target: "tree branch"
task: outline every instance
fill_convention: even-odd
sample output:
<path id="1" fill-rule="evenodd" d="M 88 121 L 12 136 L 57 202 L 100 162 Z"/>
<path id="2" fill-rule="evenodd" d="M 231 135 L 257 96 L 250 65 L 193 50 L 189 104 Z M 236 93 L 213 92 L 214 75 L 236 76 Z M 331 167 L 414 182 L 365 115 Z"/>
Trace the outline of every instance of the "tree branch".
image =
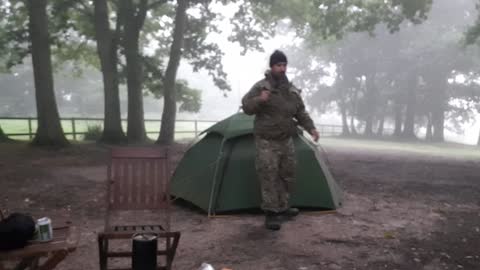
<path id="1" fill-rule="evenodd" d="M 156 7 L 164 4 L 169 0 L 159 0 L 154 2 L 153 2 L 148 5 L 147 8 L 148 10 L 156 8 Z"/>
<path id="2" fill-rule="evenodd" d="M 92 9 L 82 0 L 81 0 L 76 3 L 80 4 L 83 8 L 84 9 L 77 9 L 81 12 L 88 17 L 92 17 L 92 18 L 94 17 L 94 13 Z"/>
<path id="3" fill-rule="evenodd" d="M 139 4 L 137 14 L 135 15 L 136 27 L 137 30 L 140 31 L 144 24 L 148 8 L 148 0 L 141 0 Z"/>
<path id="4" fill-rule="evenodd" d="M 117 8 L 117 12 L 116 25 L 114 35 L 114 39 L 117 45 L 121 41 L 122 37 L 122 27 L 124 26 L 125 20 L 124 8 L 123 4 L 116 1 Z"/>

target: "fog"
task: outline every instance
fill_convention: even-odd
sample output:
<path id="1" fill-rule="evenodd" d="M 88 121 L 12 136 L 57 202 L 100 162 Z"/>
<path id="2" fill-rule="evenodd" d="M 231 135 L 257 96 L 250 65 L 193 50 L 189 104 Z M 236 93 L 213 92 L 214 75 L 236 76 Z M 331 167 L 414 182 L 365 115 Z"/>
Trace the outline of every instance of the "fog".
<path id="1" fill-rule="evenodd" d="M 300 37 L 293 18 L 283 18 L 276 24 L 274 37 L 259 38 L 261 51 L 250 49 L 243 54 L 243 49 L 238 42 L 228 41 L 234 28 L 229 22 L 239 7 L 238 3 L 212 6 L 213 11 L 221 13 L 223 17 L 218 18 L 216 24 L 221 29 L 221 33 L 209 33 L 206 40 L 217 45 L 223 53 L 222 62 L 231 91 L 222 91 L 216 86 L 206 69 L 195 70 L 189 59 L 183 59 L 180 63 L 177 79 L 186 81 L 190 87 L 201 91 L 201 106 L 198 112 L 180 111 L 176 119 L 194 119 L 221 120 L 240 110 L 240 100 L 255 82 L 261 79 L 268 68 L 268 57 L 276 48 L 284 51 L 289 59 L 288 74 L 290 80 L 301 89 L 309 111 L 317 124 L 328 124 L 343 125 L 344 131 L 357 134 L 366 133 L 405 136 L 428 137 L 476 145 L 480 133 L 479 112 L 480 82 L 478 45 L 465 46 L 466 32 L 475 25 L 477 14 L 474 1 L 435 0 L 425 19 L 415 23 L 405 20 L 392 30 L 386 23 L 379 23 L 367 31 L 352 32 L 346 31 L 335 37 L 324 39 L 307 35 Z M 102 77 L 98 69 L 87 65 L 78 67 L 67 61 L 55 70 L 55 91 L 61 117 L 88 116 L 103 117 Z M 0 116 L 36 116 L 31 62 L 27 57 L 23 64 L 13 67 L 10 74 L 6 73 L 0 75 Z M 145 119 L 161 119 L 163 99 L 155 98 L 145 90 L 144 101 Z M 120 87 L 122 117 L 127 117 L 127 91 L 124 82 Z M 153 54 L 160 46 L 154 42 L 144 43 L 144 54 Z M 413 113 L 414 119 L 406 120 L 408 112 Z M 189 14 L 195 17 L 197 11 L 192 7 Z M 413 128 L 413 134 L 407 134 L 408 126 Z"/>

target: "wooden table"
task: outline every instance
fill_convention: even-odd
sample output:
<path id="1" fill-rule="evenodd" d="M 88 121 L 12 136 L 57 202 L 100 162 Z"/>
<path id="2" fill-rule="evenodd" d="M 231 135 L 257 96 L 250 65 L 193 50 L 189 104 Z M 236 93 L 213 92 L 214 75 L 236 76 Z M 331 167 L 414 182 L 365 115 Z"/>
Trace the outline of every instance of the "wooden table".
<path id="1" fill-rule="evenodd" d="M 76 228 L 71 226 L 61 227 L 53 228 L 53 240 L 48 242 L 38 242 L 32 241 L 25 248 L 4 252 L 0 252 L 0 270 L 7 270 L 4 266 L 4 261 L 17 261 L 16 265 L 11 269 L 18 270 L 28 269 L 35 270 L 49 270 L 53 269 L 70 253 L 76 249 L 78 240 L 78 234 Z"/>

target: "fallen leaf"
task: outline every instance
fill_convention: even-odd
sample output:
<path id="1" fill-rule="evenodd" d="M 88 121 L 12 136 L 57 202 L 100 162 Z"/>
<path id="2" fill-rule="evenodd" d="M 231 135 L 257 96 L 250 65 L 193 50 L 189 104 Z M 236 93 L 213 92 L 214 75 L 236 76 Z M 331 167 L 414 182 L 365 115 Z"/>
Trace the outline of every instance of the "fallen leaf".
<path id="1" fill-rule="evenodd" d="M 387 239 L 395 239 L 395 236 L 393 232 L 387 231 L 388 232 L 384 232 L 384 238 Z"/>

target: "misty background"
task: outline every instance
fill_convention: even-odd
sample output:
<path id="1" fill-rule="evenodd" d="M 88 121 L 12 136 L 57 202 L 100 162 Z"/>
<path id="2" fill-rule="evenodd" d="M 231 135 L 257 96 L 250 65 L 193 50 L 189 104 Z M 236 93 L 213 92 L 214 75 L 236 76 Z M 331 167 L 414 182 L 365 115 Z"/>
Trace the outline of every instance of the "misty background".
<path id="1" fill-rule="evenodd" d="M 258 37 L 259 48 L 245 50 L 244 46 L 230 38 L 237 25 L 230 23 L 244 3 L 240 1 L 215 2 L 209 6 L 212 12 L 222 14 L 213 19 L 212 25 L 216 25 L 220 31 L 205 32 L 205 43 L 216 44 L 223 55 L 220 60 L 229 89 L 221 89 L 209 73 L 213 69 L 199 68 L 191 60 L 195 55 L 182 59 L 178 68 L 177 81 L 188 85 L 188 89 L 196 91 L 192 98 L 179 101 L 177 119 L 221 120 L 239 111 L 241 98 L 255 82 L 263 78 L 263 74 L 268 68 L 268 56 L 276 49 L 282 49 L 289 59 L 288 74 L 291 81 L 302 90 L 303 97 L 316 124 L 329 124 L 342 125 L 344 135 L 393 135 L 407 139 L 415 137 L 429 139 L 433 141 L 452 141 L 476 145 L 480 138 L 480 76 L 479 63 L 480 57 L 477 44 L 467 45 L 468 36 L 477 19 L 476 0 L 434 0 L 425 17 L 417 21 L 403 21 L 393 28 L 386 23 L 377 23 L 366 31 L 337 33 L 326 38 L 315 35 L 299 35 L 300 30 L 293 17 L 279 19 L 273 28 L 274 34 L 270 36 Z M 102 72 L 86 61 L 66 60 L 53 55 L 55 94 L 60 117 L 104 117 L 104 106 Z M 28 56 L 23 61 L 0 74 L 0 117 L 19 117 L 36 116 L 32 62 Z M 144 119 L 162 119 L 163 97 L 143 88 Z M 157 53 L 166 47 L 153 37 L 142 41 L 141 53 L 156 58 L 165 67 L 169 57 Z M 122 118 L 126 118 L 128 109 L 127 87 L 125 82 L 120 82 L 120 105 Z M 192 7 L 186 13 L 194 18 L 200 16 L 200 8 Z"/>

